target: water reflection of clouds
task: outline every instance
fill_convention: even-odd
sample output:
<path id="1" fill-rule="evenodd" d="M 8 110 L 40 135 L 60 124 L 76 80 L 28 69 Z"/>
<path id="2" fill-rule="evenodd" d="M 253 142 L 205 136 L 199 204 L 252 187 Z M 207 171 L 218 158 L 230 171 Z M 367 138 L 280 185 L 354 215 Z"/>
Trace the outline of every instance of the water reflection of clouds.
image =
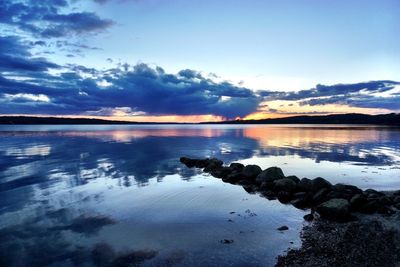
<path id="1" fill-rule="evenodd" d="M 177 159 L 183 155 L 198 157 L 217 157 L 229 162 L 255 157 L 298 156 L 302 158 L 312 159 L 317 163 L 322 161 L 339 162 L 355 165 L 392 165 L 399 162 L 400 141 L 400 132 L 396 130 L 370 127 L 330 127 L 234 126 L 191 126 L 185 127 L 179 126 L 141 127 L 124 129 L 114 125 L 116 131 L 109 127 L 105 130 L 83 130 L 24 132 L 4 132 L 0 133 L 4 137 L 0 143 L 0 191 L 8 190 L 26 185 L 57 182 L 63 179 L 73 180 L 68 185 L 86 184 L 88 180 L 98 178 L 108 178 L 119 179 L 121 185 L 128 186 L 147 182 L 149 178 L 156 177 L 160 178 L 170 174 L 179 173 L 183 179 L 188 179 L 195 174 L 195 170 L 183 169 Z"/>

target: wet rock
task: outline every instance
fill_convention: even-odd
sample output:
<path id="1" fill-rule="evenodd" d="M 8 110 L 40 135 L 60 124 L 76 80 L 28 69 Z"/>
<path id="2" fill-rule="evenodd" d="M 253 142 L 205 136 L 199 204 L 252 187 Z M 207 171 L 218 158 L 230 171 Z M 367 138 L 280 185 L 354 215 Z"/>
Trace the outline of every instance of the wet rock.
<path id="1" fill-rule="evenodd" d="M 246 165 L 243 169 L 241 173 L 242 173 L 242 175 L 248 179 L 255 179 L 262 171 L 262 169 L 257 165 Z"/>
<path id="2" fill-rule="evenodd" d="M 284 225 L 285 226 L 282 226 L 278 228 L 276 229 L 280 231 L 285 231 L 289 229 L 288 226 Z"/>
<path id="3" fill-rule="evenodd" d="M 384 196 L 384 194 L 373 189 L 368 189 L 364 191 L 366 195 L 367 193 L 368 197 L 368 198 L 372 198 L 377 197 Z"/>
<path id="4" fill-rule="evenodd" d="M 253 184 L 248 184 L 250 185 L 244 185 L 243 187 L 246 192 L 250 194 L 253 194 L 257 192 L 259 188 L 258 186 Z"/>
<path id="5" fill-rule="evenodd" d="M 305 192 L 303 196 L 299 196 L 293 195 L 293 199 L 291 202 L 291 204 L 295 207 L 299 209 L 303 209 L 307 208 L 311 206 L 311 197 L 307 194 Z"/>
<path id="6" fill-rule="evenodd" d="M 278 191 L 277 197 L 280 202 L 284 204 L 289 203 L 291 201 L 292 197 L 292 196 L 289 192 L 285 191 L 280 191 L 279 193 Z"/>
<path id="7" fill-rule="evenodd" d="M 321 216 L 323 218 L 339 221 L 344 221 L 349 220 L 351 216 L 349 207 L 350 207 L 349 201 L 345 199 L 331 199 L 319 205 L 316 209 L 316 210 Z"/>
<path id="8" fill-rule="evenodd" d="M 235 171 L 239 172 L 243 170 L 244 166 L 243 164 L 239 163 L 231 163 L 229 167 L 234 171 Z"/>
<path id="9" fill-rule="evenodd" d="M 364 205 L 367 203 L 367 198 L 362 194 L 357 194 L 353 196 L 350 201 L 350 206 L 352 210 L 357 211 Z"/>
<path id="10" fill-rule="evenodd" d="M 223 163 L 222 161 L 215 158 L 213 158 L 208 161 L 208 165 L 205 167 L 203 171 L 206 172 L 211 172 L 211 171 L 216 169 L 222 167 Z"/>
<path id="11" fill-rule="evenodd" d="M 256 178 L 256 182 L 261 183 L 265 182 L 268 183 L 272 183 L 276 180 L 277 180 L 285 178 L 285 177 L 282 170 L 280 168 L 276 167 L 271 167 L 259 173 L 257 177 Z"/>
<path id="12" fill-rule="evenodd" d="M 377 200 L 369 199 L 367 203 L 366 203 L 362 206 L 361 206 L 359 210 L 360 212 L 369 214 L 377 212 L 378 210 L 381 206 Z"/>
<path id="13" fill-rule="evenodd" d="M 218 167 L 220 168 L 215 168 L 211 170 L 210 174 L 215 177 L 217 178 L 221 178 L 226 177 L 230 174 L 232 173 L 232 169 L 229 167 Z"/>
<path id="14" fill-rule="evenodd" d="M 298 184 L 297 182 L 296 189 L 297 191 L 302 192 L 307 192 L 311 191 L 312 187 L 312 181 L 310 179 L 306 178 L 302 178 Z"/>
<path id="15" fill-rule="evenodd" d="M 225 182 L 232 183 L 236 183 L 240 181 L 244 181 L 245 177 L 240 173 L 231 173 L 227 175 L 223 177 L 222 176 L 222 180 Z M 247 184 L 251 182 L 247 181 L 248 182 Z"/>
<path id="16" fill-rule="evenodd" d="M 379 197 L 378 202 L 382 205 L 389 205 L 393 204 L 393 202 L 390 198 L 386 196 L 381 196 L 383 197 Z"/>
<path id="17" fill-rule="evenodd" d="M 343 184 L 340 183 L 332 186 L 332 190 L 338 192 L 342 192 L 348 194 L 354 195 L 357 194 L 361 194 L 362 192 L 362 190 L 355 186 L 351 185 Z"/>
<path id="18" fill-rule="evenodd" d="M 321 177 L 314 178 L 316 179 L 311 180 L 311 189 L 313 192 L 317 192 L 322 189 L 324 188 L 329 189 L 331 189 L 332 185 L 330 182 Z"/>
<path id="19" fill-rule="evenodd" d="M 327 200 L 326 196 L 327 196 L 331 189 L 323 188 L 318 191 L 318 192 L 314 194 L 312 198 L 312 202 L 315 204 L 319 204 Z"/>
<path id="20" fill-rule="evenodd" d="M 296 183 L 296 184 L 300 182 L 300 180 L 297 176 L 293 175 L 285 177 L 288 179 L 290 179 Z"/>
<path id="21" fill-rule="evenodd" d="M 269 182 L 263 182 L 262 184 L 261 182 L 260 189 L 261 190 L 263 191 L 268 190 L 272 190 L 274 186 L 274 184 Z"/>
<path id="22" fill-rule="evenodd" d="M 261 195 L 269 200 L 275 200 L 277 196 L 276 195 L 273 191 L 268 190 L 266 191 L 262 191 Z"/>
<path id="23" fill-rule="evenodd" d="M 393 198 L 393 202 L 396 203 L 400 203 L 400 196 L 395 195 Z"/>
<path id="24" fill-rule="evenodd" d="M 231 239 L 224 239 L 219 241 L 221 242 L 219 243 L 226 244 L 231 244 L 235 241 Z"/>
<path id="25" fill-rule="evenodd" d="M 311 213 L 309 214 L 307 214 L 303 216 L 304 220 L 307 221 L 312 221 L 314 219 L 314 215 Z"/>
<path id="26" fill-rule="evenodd" d="M 273 182 L 274 184 L 273 190 L 277 192 L 281 191 L 290 192 L 290 193 L 295 191 L 296 187 L 296 183 L 292 180 L 287 178 L 283 178 L 283 179 L 276 180 Z"/>
<path id="27" fill-rule="evenodd" d="M 195 167 L 198 168 L 204 168 L 208 165 L 210 160 L 207 158 L 205 159 L 199 159 L 195 161 Z"/>
<path id="28" fill-rule="evenodd" d="M 180 162 L 186 165 L 187 167 L 191 168 L 195 166 L 196 162 L 196 161 L 197 160 L 186 157 L 181 157 L 180 160 Z"/>

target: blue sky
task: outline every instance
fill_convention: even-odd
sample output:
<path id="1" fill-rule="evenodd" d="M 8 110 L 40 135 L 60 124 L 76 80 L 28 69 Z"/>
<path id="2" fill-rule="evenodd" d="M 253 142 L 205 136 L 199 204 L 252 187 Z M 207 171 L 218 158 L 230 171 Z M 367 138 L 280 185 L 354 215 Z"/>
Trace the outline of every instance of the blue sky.
<path id="1" fill-rule="evenodd" d="M 382 113 L 400 111 L 400 45 L 400 2 L 396 0 L 370 1 L 237 1 L 85 0 L 25 0 L 13 1 L 5 0 L 0 3 L 0 58 L 3 62 L 0 72 L 0 113 L 77 116 L 106 116 L 134 120 L 157 120 L 162 117 L 166 119 L 189 121 L 243 117 L 252 118 L 273 117 L 297 114 L 317 114 L 347 112 Z"/>

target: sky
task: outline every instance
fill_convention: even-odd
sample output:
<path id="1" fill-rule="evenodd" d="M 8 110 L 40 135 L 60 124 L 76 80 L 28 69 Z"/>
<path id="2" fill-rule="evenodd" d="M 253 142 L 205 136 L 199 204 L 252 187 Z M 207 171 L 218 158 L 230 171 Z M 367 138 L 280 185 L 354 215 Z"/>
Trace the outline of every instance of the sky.
<path id="1" fill-rule="evenodd" d="M 270 118 L 300 115 L 317 115 L 354 112 L 372 114 L 400 112 L 400 1 L 396 0 L 345 0 L 330 1 L 310 0 L 219 1 L 147 0 L 1 0 L 0 5 L 0 115 L 23 115 L 103 118 L 116 120 L 189 122 Z"/>

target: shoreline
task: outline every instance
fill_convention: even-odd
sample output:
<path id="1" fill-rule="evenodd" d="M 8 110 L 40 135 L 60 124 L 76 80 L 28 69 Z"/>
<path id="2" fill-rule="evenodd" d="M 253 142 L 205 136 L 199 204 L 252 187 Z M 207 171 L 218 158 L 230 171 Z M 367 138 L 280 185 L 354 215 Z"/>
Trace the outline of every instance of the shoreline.
<path id="1" fill-rule="evenodd" d="M 304 226 L 301 232 L 302 246 L 297 249 L 291 249 L 284 254 L 277 257 L 276 266 L 396 266 L 400 266 L 400 190 L 394 191 L 378 191 L 371 189 L 363 190 L 355 186 L 347 184 L 333 184 L 321 177 L 313 179 L 304 178 L 300 179 L 295 176 L 285 176 L 279 167 L 271 167 L 263 170 L 257 165 L 244 165 L 240 163 L 232 163 L 225 167 L 222 161 L 214 158 L 196 159 L 181 156 L 180 162 L 190 168 L 198 168 L 227 183 L 241 186 L 249 193 L 256 193 L 269 200 L 277 200 L 283 204 L 290 205 L 302 210 L 310 210 L 310 213 L 304 216 L 304 220 L 311 222 Z"/>

